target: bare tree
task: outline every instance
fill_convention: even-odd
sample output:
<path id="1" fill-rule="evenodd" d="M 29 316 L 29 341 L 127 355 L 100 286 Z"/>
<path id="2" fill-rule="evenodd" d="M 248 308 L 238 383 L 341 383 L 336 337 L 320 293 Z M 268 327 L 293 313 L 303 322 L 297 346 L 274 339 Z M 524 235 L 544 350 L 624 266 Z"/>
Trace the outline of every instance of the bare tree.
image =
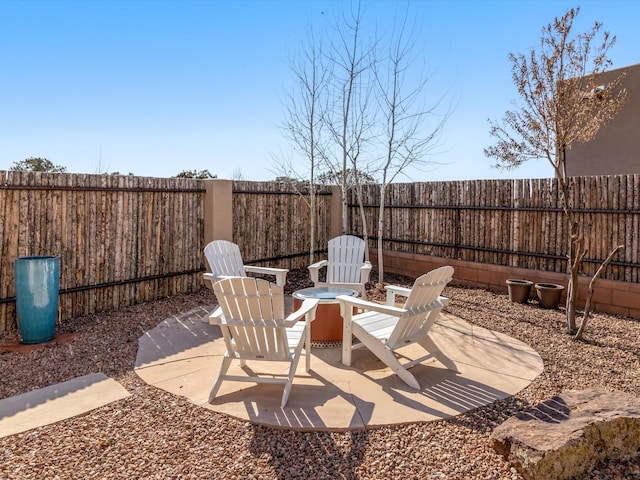
<path id="1" fill-rule="evenodd" d="M 322 36 L 311 36 L 303 46 L 301 54 L 289 62 L 297 85 L 287 96 L 287 119 L 284 126 L 285 135 L 292 141 L 295 149 L 303 153 L 308 160 L 309 169 L 305 177 L 309 182 L 311 209 L 315 212 L 315 185 L 318 175 L 339 180 L 342 205 L 342 232 L 347 234 L 348 222 L 348 193 L 361 180 L 366 182 L 369 177 L 359 164 L 360 156 L 367 141 L 371 140 L 370 134 L 372 111 L 372 103 L 370 97 L 372 86 L 370 76 L 373 47 L 362 41 L 363 32 L 361 4 L 359 0 L 348 13 L 339 17 L 335 24 L 335 31 L 326 33 L 332 39 L 329 47 L 325 48 L 321 40 Z M 292 162 L 279 159 L 275 162 L 277 174 L 302 179 L 299 175 L 300 166 Z M 312 215 L 312 238 L 315 231 L 315 215 Z M 366 223 L 363 221 L 365 242 L 367 238 Z M 361 216 L 364 209 L 359 195 Z"/>
<path id="2" fill-rule="evenodd" d="M 94 169 L 94 173 L 99 174 L 108 174 L 108 169 L 109 171 L 110 166 L 103 161 L 102 156 L 102 149 L 100 144 L 99 151 L 99 155 L 97 163 Z"/>
<path id="3" fill-rule="evenodd" d="M 576 308 L 578 276 L 582 260 L 586 254 L 583 229 L 575 213 L 575 201 L 571 193 L 573 183 L 566 173 L 565 152 L 576 142 L 586 142 L 594 138 L 602 126 L 613 118 L 625 103 L 627 94 L 621 87 L 622 75 L 604 84 L 599 82 L 599 77 L 612 63 L 607 54 L 617 39 L 605 31 L 596 45 L 591 44 L 600 33 L 602 24 L 597 21 L 589 31 L 573 35 L 572 27 L 580 8 L 570 10 L 543 28 L 539 48 L 530 50 L 528 54 L 509 54 L 512 65 L 512 77 L 521 101 L 516 110 L 507 111 L 501 124 L 490 121 L 490 134 L 498 139 L 496 144 L 484 150 L 486 156 L 498 159 L 497 167 L 511 169 L 532 158 L 545 158 L 552 166 L 561 188 L 564 213 L 570 232 L 568 251 L 569 284 L 567 289 L 566 318 L 569 333 L 576 333 Z"/>
<path id="4" fill-rule="evenodd" d="M 320 175 L 311 177 L 322 182 L 333 179 L 340 185 L 342 205 L 342 233 L 348 233 L 348 195 L 353 191 L 358 202 L 364 240 L 368 243 L 368 223 L 365 215 L 362 186 L 383 174 L 382 202 L 387 185 L 409 166 L 429 163 L 426 157 L 450 113 L 435 117 L 435 110 L 441 99 L 430 108 L 424 107 L 423 94 L 427 79 L 405 83 L 405 79 L 416 56 L 413 51 L 415 35 L 405 36 L 406 13 L 398 35 L 384 38 L 389 40 L 389 52 L 379 56 L 379 35 L 365 26 L 362 2 L 358 0 L 350 3 L 350 9 L 338 17 L 329 50 L 323 50 L 312 42 L 306 45 L 302 63 L 295 64 L 294 70 L 301 86 L 289 98 L 289 115 L 288 132 L 295 145 L 307 152 L 313 152 L 318 132 L 327 132 L 330 142 L 323 143 L 312 158 L 321 160 L 311 164 L 320 168 Z M 290 165 L 279 171 L 289 177 L 295 169 Z M 431 130 L 425 126 L 429 118 L 437 118 Z M 384 205 L 381 207 L 379 221 L 379 232 L 384 218 Z M 381 238 L 379 234 L 379 265 L 382 270 Z M 309 88 L 315 86 L 319 78 L 323 89 Z M 318 76 L 319 66 L 328 76 Z M 319 104 L 323 112 L 313 114 Z M 370 258 L 366 248 L 366 261 Z"/>
<path id="5" fill-rule="evenodd" d="M 370 74 L 374 60 L 373 55 L 375 42 L 363 40 L 363 14 L 361 2 L 357 1 L 355 6 L 351 9 L 348 15 L 344 15 L 336 26 L 337 35 L 332 43 L 328 59 L 331 64 L 332 77 L 329 89 L 330 108 L 325 118 L 325 122 L 338 151 L 336 157 L 328 157 L 327 167 L 336 177 L 341 179 L 342 209 L 342 232 L 347 234 L 348 220 L 348 193 L 351 187 L 349 179 L 358 181 L 357 171 L 367 171 L 360 163 L 360 157 L 367 143 L 371 141 L 371 129 L 374 123 L 375 114 L 372 108 L 372 83 Z M 367 238 L 366 222 L 363 222 L 363 231 L 366 242 Z M 359 195 L 360 211 L 363 216 L 363 206 Z M 357 175 L 348 175 L 350 169 Z M 356 189 L 361 184 L 355 183 Z"/>
<path id="6" fill-rule="evenodd" d="M 315 38 L 311 29 L 310 38 L 298 57 L 291 58 L 289 65 L 294 77 L 295 87 L 287 94 L 285 107 L 287 115 L 283 128 L 286 137 L 292 141 L 295 150 L 299 151 L 308 160 L 308 172 L 305 191 L 308 196 L 302 195 L 302 190 L 297 190 L 305 199 L 310 209 L 310 241 L 309 262 L 313 263 L 316 244 L 317 198 L 315 186 L 318 166 L 326 159 L 326 144 L 323 137 L 325 124 L 323 120 L 326 107 L 326 92 L 330 72 L 324 64 L 323 45 L 320 39 Z M 278 160 L 275 169 L 284 176 L 299 180 L 303 178 L 290 161 Z M 296 181 L 291 183 L 295 187 L 300 183 Z"/>
<path id="7" fill-rule="evenodd" d="M 232 180 L 237 181 L 241 181 L 245 180 L 244 176 L 240 167 L 235 167 L 232 173 Z"/>
<path id="8" fill-rule="evenodd" d="M 380 202 L 377 226 L 378 280 L 382 285 L 384 276 L 383 251 L 385 193 L 389 184 L 409 167 L 421 167 L 430 163 L 428 155 L 435 145 L 450 114 L 450 108 L 439 114 L 437 111 L 445 97 L 440 95 L 430 106 L 425 105 L 425 88 L 430 77 L 423 75 L 410 81 L 409 76 L 417 60 L 413 31 L 407 32 L 407 11 L 403 20 L 389 44 L 389 52 L 384 61 L 375 64 L 374 69 L 378 90 L 377 98 L 382 119 L 380 139 L 384 144 L 383 155 L 377 169 L 380 180 Z M 429 119 L 434 121 L 428 126 Z"/>

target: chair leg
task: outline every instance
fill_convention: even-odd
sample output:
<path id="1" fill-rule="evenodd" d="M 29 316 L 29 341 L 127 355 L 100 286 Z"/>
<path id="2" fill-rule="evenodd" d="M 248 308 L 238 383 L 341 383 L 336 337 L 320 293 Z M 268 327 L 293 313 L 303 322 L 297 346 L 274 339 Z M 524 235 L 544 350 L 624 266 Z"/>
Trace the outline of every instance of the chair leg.
<path id="1" fill-rule="evenodd" d="M 373 353 L 384 363 L 409 386 L 417 390 L 420 390 L 420 385 L 414 376 L 406 369 L 402 365 L 392 351 L 386 348 L 382 342 L 368 333 L 358 325 L 353 322 L 353 332 L 356 337 Z"/>
<path id="2" fill-rule="evenodd" d="M 284 390 L 281 403 L 281 408 L 285 408 L 289 397 L 296 370 L 299 362 L 302 349 L 305 343 L 305 338 L 303 337 L 295 348 L 292 359 L 287 380 L 285 384 Z"/>
<path id="3" fill-rule="evenodd" d="M 224 377 L 226 374 L 231 364 L 232 359 L 225 355 L 223 358 L 219 371 L 215 379 L 211 390 L 209 396 L 208 403 L 212 403 L 214 399 L 217 394 Z"/>
<path id="4" fill-rule="evenodd" d="M 407 370 L 400 363 L 393 352 L 384 348 L 378 352 L 374 352 L 378 357 L 384 363 L 409 386 L 417 390 L 420 390 L 420 385 L 414 376 Z"/>
<path id="5" fill-rule="evenodd" d="M 353 309 L 347 306 L 341 302 L 340 307 L 340 311 L 343 318 L 343 327 L 342 358 L 342 363 L 346 366 L 351 366 L 352 350 L 352 329 L 353 321 L 352 323 Z"/>
<path id="6" fill-rule="evenodd" d="M 422 340 L 418 342 L 424 349 L 435 357 L 441 363 L 448 369 L 453 371 L 459 373 L 457 366 L 453 360 L 442 352 L 432 339 L 428 335 L 422 339 Z"/>
<path id="7" fill-rule="evenodd" d="M 310 365 L 311 357 L 311 336 L 310 334 L 312 318 L 311 317 L 311 313 L 307 313 L 305 317 L 306 326 L 304 336 L 305 340 L 304 341 L 305 347 L 304 345 L 305 353 L 305 371 L 308 373 L 311 367 Z"/>
<path id="8" fill-rule="evenodd" d="M 284 409 L 288 401 L 292 385 L 292 381 L 288 381 L 285 385 L 283 394 L 281 402 L 281 408 L 283 408 Z"/>
<path id="9" fill-rule="evenodd" d="M 289 379 L 285 384 L 281 402 L 281 408 L 283 408 L 284 409 L 288 401 L 292 386 L 292 379 Z"/>

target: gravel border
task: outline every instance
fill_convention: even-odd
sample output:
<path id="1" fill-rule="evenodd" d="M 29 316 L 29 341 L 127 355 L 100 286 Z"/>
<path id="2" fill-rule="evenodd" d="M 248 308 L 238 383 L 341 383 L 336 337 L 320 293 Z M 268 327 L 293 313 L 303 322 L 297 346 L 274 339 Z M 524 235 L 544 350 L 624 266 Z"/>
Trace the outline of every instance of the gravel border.
<path id="1" fill-rule="evenodd" d="M 449 287 L 444 292 L 451 300 L 447 311 L 471 323 L 505 333 L 532 346 L 541 355 L 546 369 L 533 383 L 518 394 L 447 420 L 345 432 L 298 432 L 253 425 L 195 406 L 183 399 L 145 384 L 133 371 L 139 336 L 169 316 L 216 303 L 209 288 L 112 312 L 82 317 L 63 323 L 58 332 L 77 332 L 76 340 L 24 354 L 0 352 L 0 399 L 94 372 L 101 372 L 119 381 L 133 395 L 80 416 L 0 440 L 0 479 L 101 479 L 105 478 L 188 479 L 518 479 L 523 478 L 490 448 L 488 438 L 492 430 L 514 413 L 568 389 L 598 387 L 640 395 L 640 320 L 596 313 L 591 319 L 583 341 L 576 342 L 564 332 L 564 310 L 542 310 L 535 301 L 522 305 L 509 302 L 507 295 L 476 289 Z M 626 461 L 601 465 L 583 479 L 640 479 L 640 457 Z M 307 270 L 289 272 L 287 292 L 308 286 Z M 387 275 L 386 282 L 410 286 L 411 278 Z M 369 294 L 378 300 L 382 292 L 370 285 Z M 6 334 L 0 341 L 11 340 Z"/>

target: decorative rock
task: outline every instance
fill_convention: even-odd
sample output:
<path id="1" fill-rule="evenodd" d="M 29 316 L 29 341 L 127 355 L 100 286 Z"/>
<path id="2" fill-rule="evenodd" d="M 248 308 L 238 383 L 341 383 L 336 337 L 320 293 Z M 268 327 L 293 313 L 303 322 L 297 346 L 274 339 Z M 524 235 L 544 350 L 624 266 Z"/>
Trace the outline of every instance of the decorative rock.
<path id="1" fill-rule="evenodd" d="M 617 460 L 640 455 L 640 400 L 630 394 L 593 389 L 565 392 L 532 408 L 515 415 L 496 428 L 491 436 L 491 446 L 515 467 L 525 479 L 546 480 L 572 479 L 589 472 L 600 462 L 607 460 Z"/>

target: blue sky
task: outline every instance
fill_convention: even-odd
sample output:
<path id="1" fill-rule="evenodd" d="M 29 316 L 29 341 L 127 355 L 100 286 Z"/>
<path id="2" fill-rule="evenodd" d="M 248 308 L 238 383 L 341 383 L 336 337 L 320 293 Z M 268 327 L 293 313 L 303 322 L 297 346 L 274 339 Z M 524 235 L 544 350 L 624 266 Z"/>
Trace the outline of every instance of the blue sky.
<path id="1" fill-rule="evenodd" d="M 185 169 L 206 169 L 224 179 L 240 174 L 245 180 L 267 180 L 275 178 L 272 159 L 290 149 L 280 130 L 284 116 L 283 99 L 293 80 L 286 59 L 298 49 L 311 24 L 320 29 L 342 8 L 343 2 L 315 0 L 208 0 L 0 1 L 0 171 L 27 157 L 45 157 L 75 173 L 122 172 L 145 176 L 169 177 Z M 485 157 L 482 149 L 492 144 L 487 119 L 500 119 L 516 97 L 507 54 L 525 52 L 539 41 L 541 28 L 572 7 L 581 6 L 576 31 L 585 31 L 597 20 L 618 39 L 611 53 L 615 69 L 639 63 L 637 21 L 640 16 L 640 2 L 629 0 L 466 1 L 424 0 L 411 2 L 410 7 L 421 25 L 419 40 L 431 78 L 426 93 L 435 99 L 445 96 L 454 104 L 434 160 L 440 164 L 427 171 L 411 171 L 408 181 L 551 177 L 553 172 L 545 161 L 532 161 L 517 170 L 505 172 L 491 168 L 493 161 Z M 365 21 L 385 29 L 403 2 L 385 0 L 365 1 Z"/>

